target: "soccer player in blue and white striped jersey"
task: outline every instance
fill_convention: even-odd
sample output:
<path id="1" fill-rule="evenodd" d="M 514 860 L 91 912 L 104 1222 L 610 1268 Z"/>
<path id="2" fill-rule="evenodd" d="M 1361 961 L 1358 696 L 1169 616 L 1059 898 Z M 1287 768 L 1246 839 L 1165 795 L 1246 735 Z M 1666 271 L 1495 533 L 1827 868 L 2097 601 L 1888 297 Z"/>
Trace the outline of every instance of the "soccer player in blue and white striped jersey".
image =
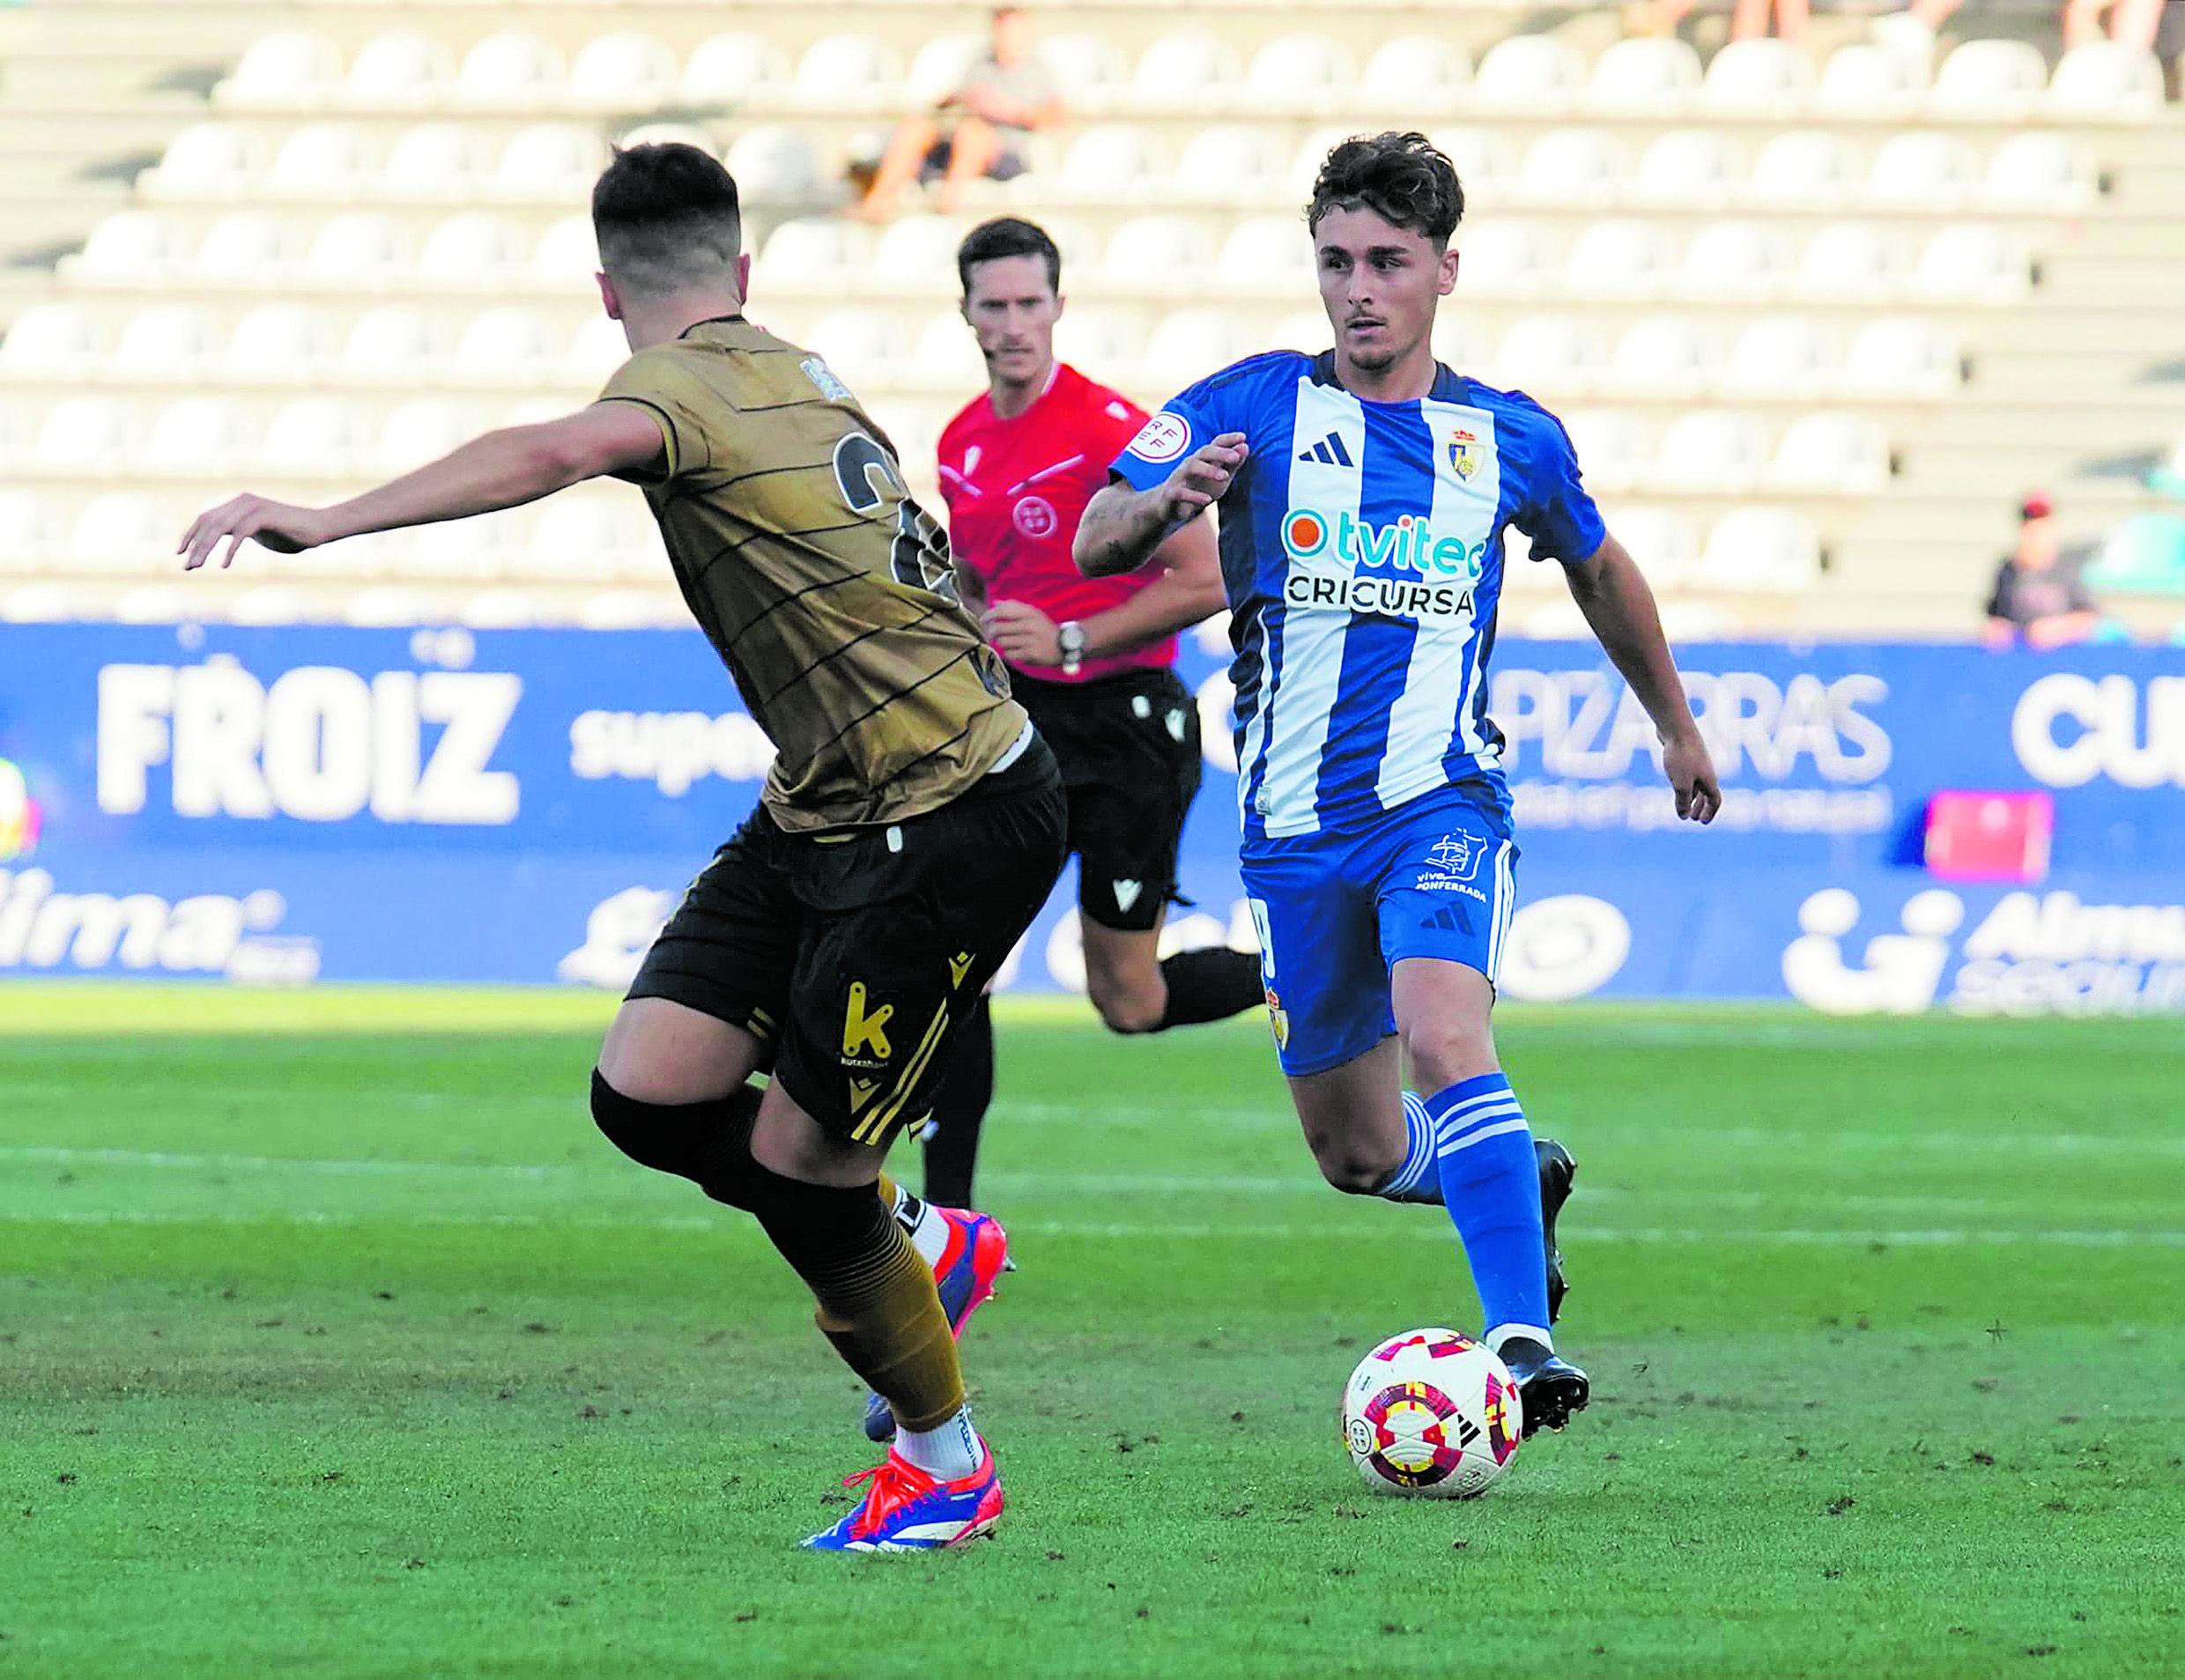
<path id="1" fill-rule="evenodd" d="M 1132 570 L 1174 529 L 1216 503 L 1233 640 L 1244 881 L 1256 921 L 1278 1050 L 1309 1144 L 1324 1175 L 1340 1190 L 1442 1203 L 1461 1234 L 1481 1301 L 1486 1337 L 1520 1383 L 1527 1428 L 1559 1428 L 1589 1396 L 1585 1374 L 1553 1351 L 1541 1192 L 1542 1160 L 1491 1035 L 1494 977 L 1513 906 L 1516 856 L 1498 733 L 1485 707 L 1508 525 L 1530 537 L 1533 558 L 1557 560 L 1585 618 L 1655 722 L 1680 817 L 1711 821 L 1722 796 L 1643 577 L 1595 509 L 1560 423 L 1524 395 L 1495 390 L 1435 362 L 1429 343 L 1436 305 L 1455 285 L 1463 190 L 1450 161 L 1419 135 L 1390 133 L 1340 143 L 1323 162 L 1307 216 L 1335 349 L 1251 357 L 1192 385 L 1152 418 L 1085 513 L 1073 552 L 1088 574 Z M 1404 1092 L 1399 1050 L 1419 1090 Z"/>

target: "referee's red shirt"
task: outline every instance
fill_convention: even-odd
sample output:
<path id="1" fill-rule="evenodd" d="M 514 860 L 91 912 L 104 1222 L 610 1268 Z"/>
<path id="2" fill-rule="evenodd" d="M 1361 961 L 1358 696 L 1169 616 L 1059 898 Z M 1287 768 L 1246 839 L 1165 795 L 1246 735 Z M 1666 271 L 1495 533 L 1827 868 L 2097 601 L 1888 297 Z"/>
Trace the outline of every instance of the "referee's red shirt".
<path id="1" fill-rule="evenodd" d="M 1021 416 L 1005 419 L 996 416 L 989 394 L 966 405 L 944 431 L 938 444 L 939 483 L 949 512 L 950 540 L 955 559 L 983 581 L 991 601 L 1024 600 L 1058 622 L 1085 619 L 1124 603 L 1162 574 L 1154 565 L 1115 578 L 1081 577 L 1071 559 L 1071 544 L 1087 501 L 1108 481 L 1107 465 L 1145 423 L 1146 414 L 1126 398 L 1057 361 L 1047 390 Z M 1055 667 L 1030 667 L 1030 674 L 1048 681 L 1083 681 L 1133 669 L 1160 668 L 1173 662 L 1176 644 L 1173 636 L 1125 655 L 1086 659 L 1074 680 Z"/>

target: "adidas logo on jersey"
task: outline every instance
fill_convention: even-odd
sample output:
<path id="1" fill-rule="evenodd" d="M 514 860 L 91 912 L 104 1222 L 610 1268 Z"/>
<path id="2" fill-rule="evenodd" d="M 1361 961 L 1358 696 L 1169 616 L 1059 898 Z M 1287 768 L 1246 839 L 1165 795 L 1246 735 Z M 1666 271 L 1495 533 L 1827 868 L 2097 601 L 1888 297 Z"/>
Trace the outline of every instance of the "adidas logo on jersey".
<path id="1" fill-rule="evenodd" d="M 1300 461 L 1311 461 L 1347 468 L 1352 467 L 1354 463 L 1340 434 L 1331 432 L 1307 449 L 1300 451 L 1296 458 Z"/>

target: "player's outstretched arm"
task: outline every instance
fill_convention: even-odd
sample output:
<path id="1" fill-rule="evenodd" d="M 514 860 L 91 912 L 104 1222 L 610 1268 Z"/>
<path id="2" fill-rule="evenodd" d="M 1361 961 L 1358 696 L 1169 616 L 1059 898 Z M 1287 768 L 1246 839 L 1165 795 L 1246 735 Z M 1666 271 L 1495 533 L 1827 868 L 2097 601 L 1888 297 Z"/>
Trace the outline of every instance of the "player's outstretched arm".
<path id="1" fill-rule="evenodd" d="M 1073 559 L 1082 574 L 1099 578 L 1131 571 L 1145 564 L 1165 540 L 1225 494 L 1249 452 L 1244 433 L 1226 432 L 1183 460 L 1163 484 L 1148 491 L 1137 492 L 1115 479 L 1093 496 L 1080 521 L 1073 544 Z"/>
<path id="2" fill-rule="evenodd" d="M 1674 790 L 1678 816 L 1705 824 L 1711 822 L 1722 805 L 1722 794 L 1710 754 L 1693 717 L 1661 624 L 1655 600 L 1640 569 L 1622 544 L 1611 535 L 1584 564 L 1564 568 L 1568 587 L 1597 639 L 1644 706 L 1664 746 L 1664 772 Z"/>
<path id="3" fill-rule="evenodd" d="M 1194 521 L 1169 537 L 1154 552 L 1151 562 L 1164 568 L 1159 577 L 1115 607 L 1079 621 L 1085 638 L 1082 657 L 1094 659 L 1127 655 L 1201 622 L 1226 605 L 1213 531 L 1205 524 Z M 1004 600 L 984 609 L 981 621 L 991 641 L 1006 658 L 1020 666 L 1056 666 L 1063 662 L 1057 624 L 1046 613 L 1025 600 Z"/>
<path id="4" fill-rule="evenodd" d="M 177 547 L 186 570 L 200 567 L 218 551 L 224 568 L 247 539 L 278 552 L 293 553 L 354 535 L 441 522 L 521 505 L 590 477 L 641 469 L 664 455 L 663 433 L 650 415 L 629 403 L 603 403 L 559 420 L 490 432 L 433 463 L 344 502 L 323 507 L 302 507 L 247 493 L 205 512 L 192 523 Z"/>

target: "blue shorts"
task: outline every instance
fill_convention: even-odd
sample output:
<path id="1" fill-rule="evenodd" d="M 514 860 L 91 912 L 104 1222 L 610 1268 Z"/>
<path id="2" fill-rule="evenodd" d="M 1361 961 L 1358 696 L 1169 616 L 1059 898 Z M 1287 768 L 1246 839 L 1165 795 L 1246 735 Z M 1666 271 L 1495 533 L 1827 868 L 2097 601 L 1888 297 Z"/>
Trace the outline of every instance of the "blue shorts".
<path id="1" fill-rule="evenodd" d="M 1389 974 L 1396 960 L 1410 957 L 1438 958 L 1472 966 L 1493 983 L 1514 903 L 1517 850 L 1501 815 L 1456 787 L 1413 799 L 1367 829 L 1248 842 L 1240 867 L 1261 945 L 1269 1010 L 1283 1070 L 1293 1076 L 1322 1072 L 1358 1057 L 1395 1031 Z"/>

